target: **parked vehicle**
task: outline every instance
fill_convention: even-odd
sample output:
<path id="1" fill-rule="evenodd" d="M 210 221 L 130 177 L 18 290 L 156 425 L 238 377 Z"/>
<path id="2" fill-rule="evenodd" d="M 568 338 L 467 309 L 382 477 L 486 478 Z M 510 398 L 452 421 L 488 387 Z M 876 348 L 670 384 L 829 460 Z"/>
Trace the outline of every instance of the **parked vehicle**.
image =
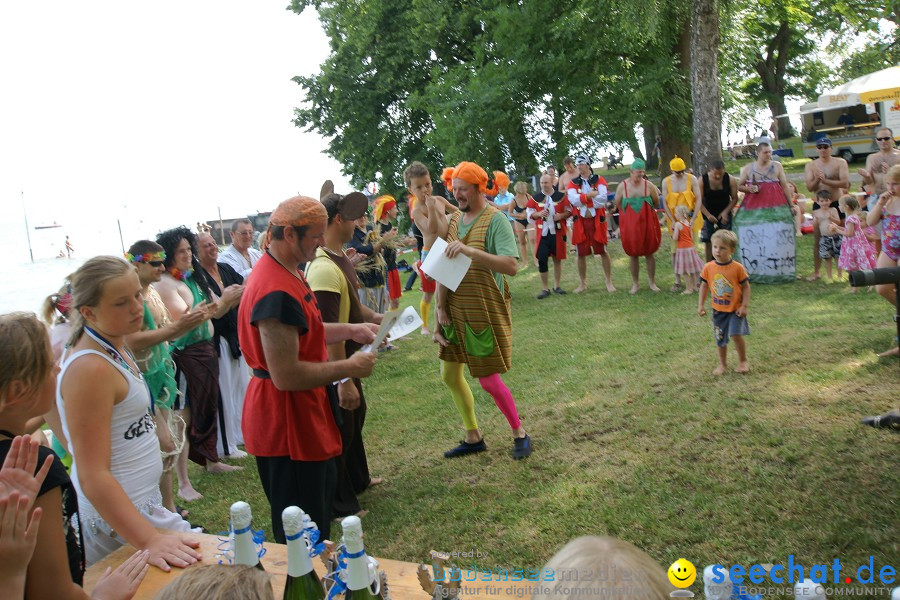
<path id="1" fill-rule="evenodd" d="M 900 65 L 860 77 L 833 89 L 827 90 L 815 102 L 804 104 L 800 110 L 802 125 L 803 155 L 809 158 L 817 158 L 816 140 L 827 137 L 832 141 L 833 155 L 841 157 L 850 162 L 856 159 L 864 160 L 867 155 L 879 150 L 873 136 L 879 127 L 890 127 L 896 140 L 900 140 Z"/>

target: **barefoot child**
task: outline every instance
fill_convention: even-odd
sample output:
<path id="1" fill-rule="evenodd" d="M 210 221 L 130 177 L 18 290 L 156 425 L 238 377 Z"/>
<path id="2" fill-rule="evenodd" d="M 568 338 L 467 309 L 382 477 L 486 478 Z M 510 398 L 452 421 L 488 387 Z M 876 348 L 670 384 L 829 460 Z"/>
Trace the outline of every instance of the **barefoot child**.
<path id="1" fill-rule="evenodd" d="M 831 231 L 832 224 L 840 225 L 841 221 L 838 212 L 832 205 L 832 201 L 829 190 L 820 190 L 817 194 L 817 202 L 819 206 L 813 213 L 813 226 L 818 229 L 820 234 L 818 252 L 821 259 L 825 261 L 827 278 L 829 282 L 833 282 L 832 269 L 833 258 L 841 256 L 841 236 Z M 840 266 L 838 266 L 838 278 L 842 273 Z"/>
<path id="2" fill-rule="evenodd" d="M 876 266 L 880 268 L 896 267 L 900 262 L 900 165 L 895 165 L 889 169 L 885 177 L 887 192 L 881 195 L 867 217 L 867 222 L 871 227 L 881 222 L 881 251 L 878 256 Z M 888 284 L 883 284 L 876 287 L 876 291 L 895 307 L 897 300 L 895 286 Z M 879 356 L 896 356 L 900 351 L 900 346 L 879 354 Z"/>
<path id="3" fill-rule="evenodd" d="M 686 283 L 683 294 L 692 294 L 698 290 L 698 276 L 704 266 L 694 245 L 693 233 L 690 222 L 690 211 L 686 205 L 678 205 L 675 210 L 676 221 L 672 230 L 672 238 L 677 244 L 674 261 L 674 270 L 676 275 L 683 275 Z"/>
<path id="4" fill-rule="evenodd" d="M 869 270 L 874 268 L 876 260 L 875 248 L 867 238 L 860 220 L 860 214 L 861 210 L 857 199 L 850 195 L 843 195 L 838 200 L 841 211 L 846 215 L 845 226 L 841 227 L 832 223 L 830 227 L 830 232 L 839 234 L 844 237 L 838 262 L 838 267 L 847 270 Z M 858 288 L 851 286 L 851 293 L 856 293 Z"/>
<path id="5" fill-rule="evenodd" d="M 744 336 L 749 335 L 749 329 L 746 318 L 750 299 L 749 275 L 741 262 L 732 260 L 732 256 L 737 247 L 738 239 L 734 232 L 727 230 L 718 230 L 712 237 L 712 249 L 714 260 L 705 265 L 700 276 L 701 281 L 698 305 L 698 314 L 702 317 L 706 315 L 705 303 L 707 292 L 711 292 L 712 299 L 714 334 L 718 349 L 719 365 L 713 372 L 716 376 L 723 374 L 727 369 L 727 349 L 729 337 L 733 338 L 738 353 L 739 363 L 734 372 L 743 373 L 749 372 Z"/>
<path id="6" fill-rule="evenodd" d="M 404 170 L 404 180 L 411 195 L 415 197 L 415 201 L 411 209 L 411 215 L 416 225 L 423 234 L 423 247 L 420 260 L 416 265 L 422 265 L 437 235 L 430 232 L 427 202 L 436 202 L 443 205 L 445 212 L 454 212 L 458 209 L 443 197 L 432 196 L 432 183 L 430 173 L 425 165 L 420 162 L 414 161 Z M 436 289 L 436 281 L 427 276 L 423 271 L 419 270 L 423 295 L 420 305 L 420 314 L 423 324 L 420 332 L 424 335 L 430 335 L 428 324 L 432 297 Z M 446 186 L 450 181 L 445 181 Z"/>

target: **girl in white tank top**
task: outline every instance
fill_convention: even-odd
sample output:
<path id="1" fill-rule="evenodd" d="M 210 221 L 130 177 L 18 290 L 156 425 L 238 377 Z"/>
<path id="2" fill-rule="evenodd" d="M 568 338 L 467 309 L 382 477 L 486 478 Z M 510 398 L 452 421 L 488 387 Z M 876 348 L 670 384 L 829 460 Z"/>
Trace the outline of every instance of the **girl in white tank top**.
<path id="1" fill-rule="evenodd" d="M 116 368 L 129 383 L 128 393 L 124 400 L 114 405 L 110 425 L 110 471 L 136 508 L 154 527 L 179 531 L 190 531 L 189 523 L 176 514 L 164 509 L 158 483 L 163 471 L 159 444 L 150 410 L 150 395 L 145 382 L 106 355 L 96 350 L 82 350 L 64 358 L 59 376 L 61 382 L 69 366 L 84 355 L 99 355 Z M 88 566 L 123 545 L 125 541 L 102 518 L 83 491 L 79 480 L 77 451 L 76 449 L 71 472 L 73 483 L 78 494 L 86 557 Z M 60 389 L 57 385 L 57 402 L 66 438 L 71 439 Z"/>
<path id="2" fill-rule="evenodd" d="M 168 572 L 171 566 L 185 567 L 199 560 L 198 543 L 158 529 L 188 532 L 191 526 L 179 516 L 163 508 L 159 484 L 162 468 L 159 444 L 150 410 L 150 392 L 131 354 L 125 345 L 125 337 L 140 330 L 143 322 L 143 301 L 140 282 L 132 265 L 116 257 L 100 256 L 89 260 L 72 275 L 73 307 L 77 312 L 71 349 L 64 355 L 58 380 L 56 401 L 73 458 L 72 480 L 78 494 L 86 560 L 89 566 L 126 543 L 149 552 L 148 562 Z"/>

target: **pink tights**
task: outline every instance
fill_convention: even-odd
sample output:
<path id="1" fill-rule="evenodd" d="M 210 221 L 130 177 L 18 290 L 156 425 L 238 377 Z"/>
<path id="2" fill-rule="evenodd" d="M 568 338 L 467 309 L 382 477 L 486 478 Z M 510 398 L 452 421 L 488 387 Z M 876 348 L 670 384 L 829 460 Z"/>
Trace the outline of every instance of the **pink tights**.
<path id="1" fill-rule="evenodd" d="M 508 388 L 502 380 L 499 374 L 494 374 L 479 378 L 479 383 L 484 390 L 491 395 L 499 409 L 507 419 L 510 426 L 514 430 L 520 428 L 521 424 L 518 415 L 514 399 Z"/>

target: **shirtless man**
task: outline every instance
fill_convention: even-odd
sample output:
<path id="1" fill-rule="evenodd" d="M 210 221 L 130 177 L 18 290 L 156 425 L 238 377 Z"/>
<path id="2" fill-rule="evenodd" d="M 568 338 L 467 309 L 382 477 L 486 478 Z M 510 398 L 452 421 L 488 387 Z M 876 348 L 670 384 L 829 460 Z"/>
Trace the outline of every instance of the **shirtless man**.
<path id="1" fill-rule="evenodd" d="M 820 190 L 828 189 L 832 202 L 835 206 L 839 198 L 849 187 L 849 172 L 847 162 L 841 158 L 832 156 L 832 141 L 827 138 L 822 138 L 817 141 L 816 147 L 820 157 L 805 165 L 805 181 L 807 189 L 814 195 Z M 820 232 L 818 228 L 814 228 L 814 241 L 813 245 L 814 263 L 814 274 L 807 277 L 807 281 L 819 280 L 822 261 L 819 254 Z M 815 211 L 819 208 L 818 204 L 814 203 L 813 208 Z"/>
<path id="2" fill-rule="evenodd" d="M 773 177 L 779 181 L 786 200 L 789 204 L 792 200 L 792 196 L 787 178 L 782 164 L 776 161 L 772 161 L 772 149 L 769 143 L 760 143 L 757 148 L 757 160 L 744 166 L 741 170 L 738 185 L 738 191 L 745 193 L 758 193 L 758 187 L 755 183 L 755 177 L 750 176 L 755 173 L 768 173 L 770 169 L 774 166 Z"/>
<path id="3" fill-rule="evenodd" d="M 458 209 L 445 198 L 432 195 L 432 184 L 430 172 L 422 162 L 414 161 L 404 170 L 404 180 L 409 192 L 415 199 L 411 204 L 410 214 L 418 229 L 422 232 L 423 240 L 421 259 L 417 264 L 421 266 L 437 236 L 429 225 L 429 216 L 428 203 L 437 203 L 444 208 L 444 214 L 454 212 Z M 421 333 L 425 335 L 430 335 L 428 324 L 432 297 L 436 289 L 436 282 L 419 269 L 423 294 L 420 304 L 420 316 L 423 322 Z"/>
<path id="4" fill-rule="evenodd" d="M 900 163 L 900 150 L 895 149 L 893 134 L 891 128 L 883 127 L 875 131 L 875 138 L 880 151 L 870 154 L 867 158 L 865 168 L 857 171 L 863 179 L 863 185 L 873 186 L 869 195 L 877 198 L 887 191 L 885 180 L 885 175 L 890 167 Z M 874 204 L 870 208 L 874 208 Z"/>

